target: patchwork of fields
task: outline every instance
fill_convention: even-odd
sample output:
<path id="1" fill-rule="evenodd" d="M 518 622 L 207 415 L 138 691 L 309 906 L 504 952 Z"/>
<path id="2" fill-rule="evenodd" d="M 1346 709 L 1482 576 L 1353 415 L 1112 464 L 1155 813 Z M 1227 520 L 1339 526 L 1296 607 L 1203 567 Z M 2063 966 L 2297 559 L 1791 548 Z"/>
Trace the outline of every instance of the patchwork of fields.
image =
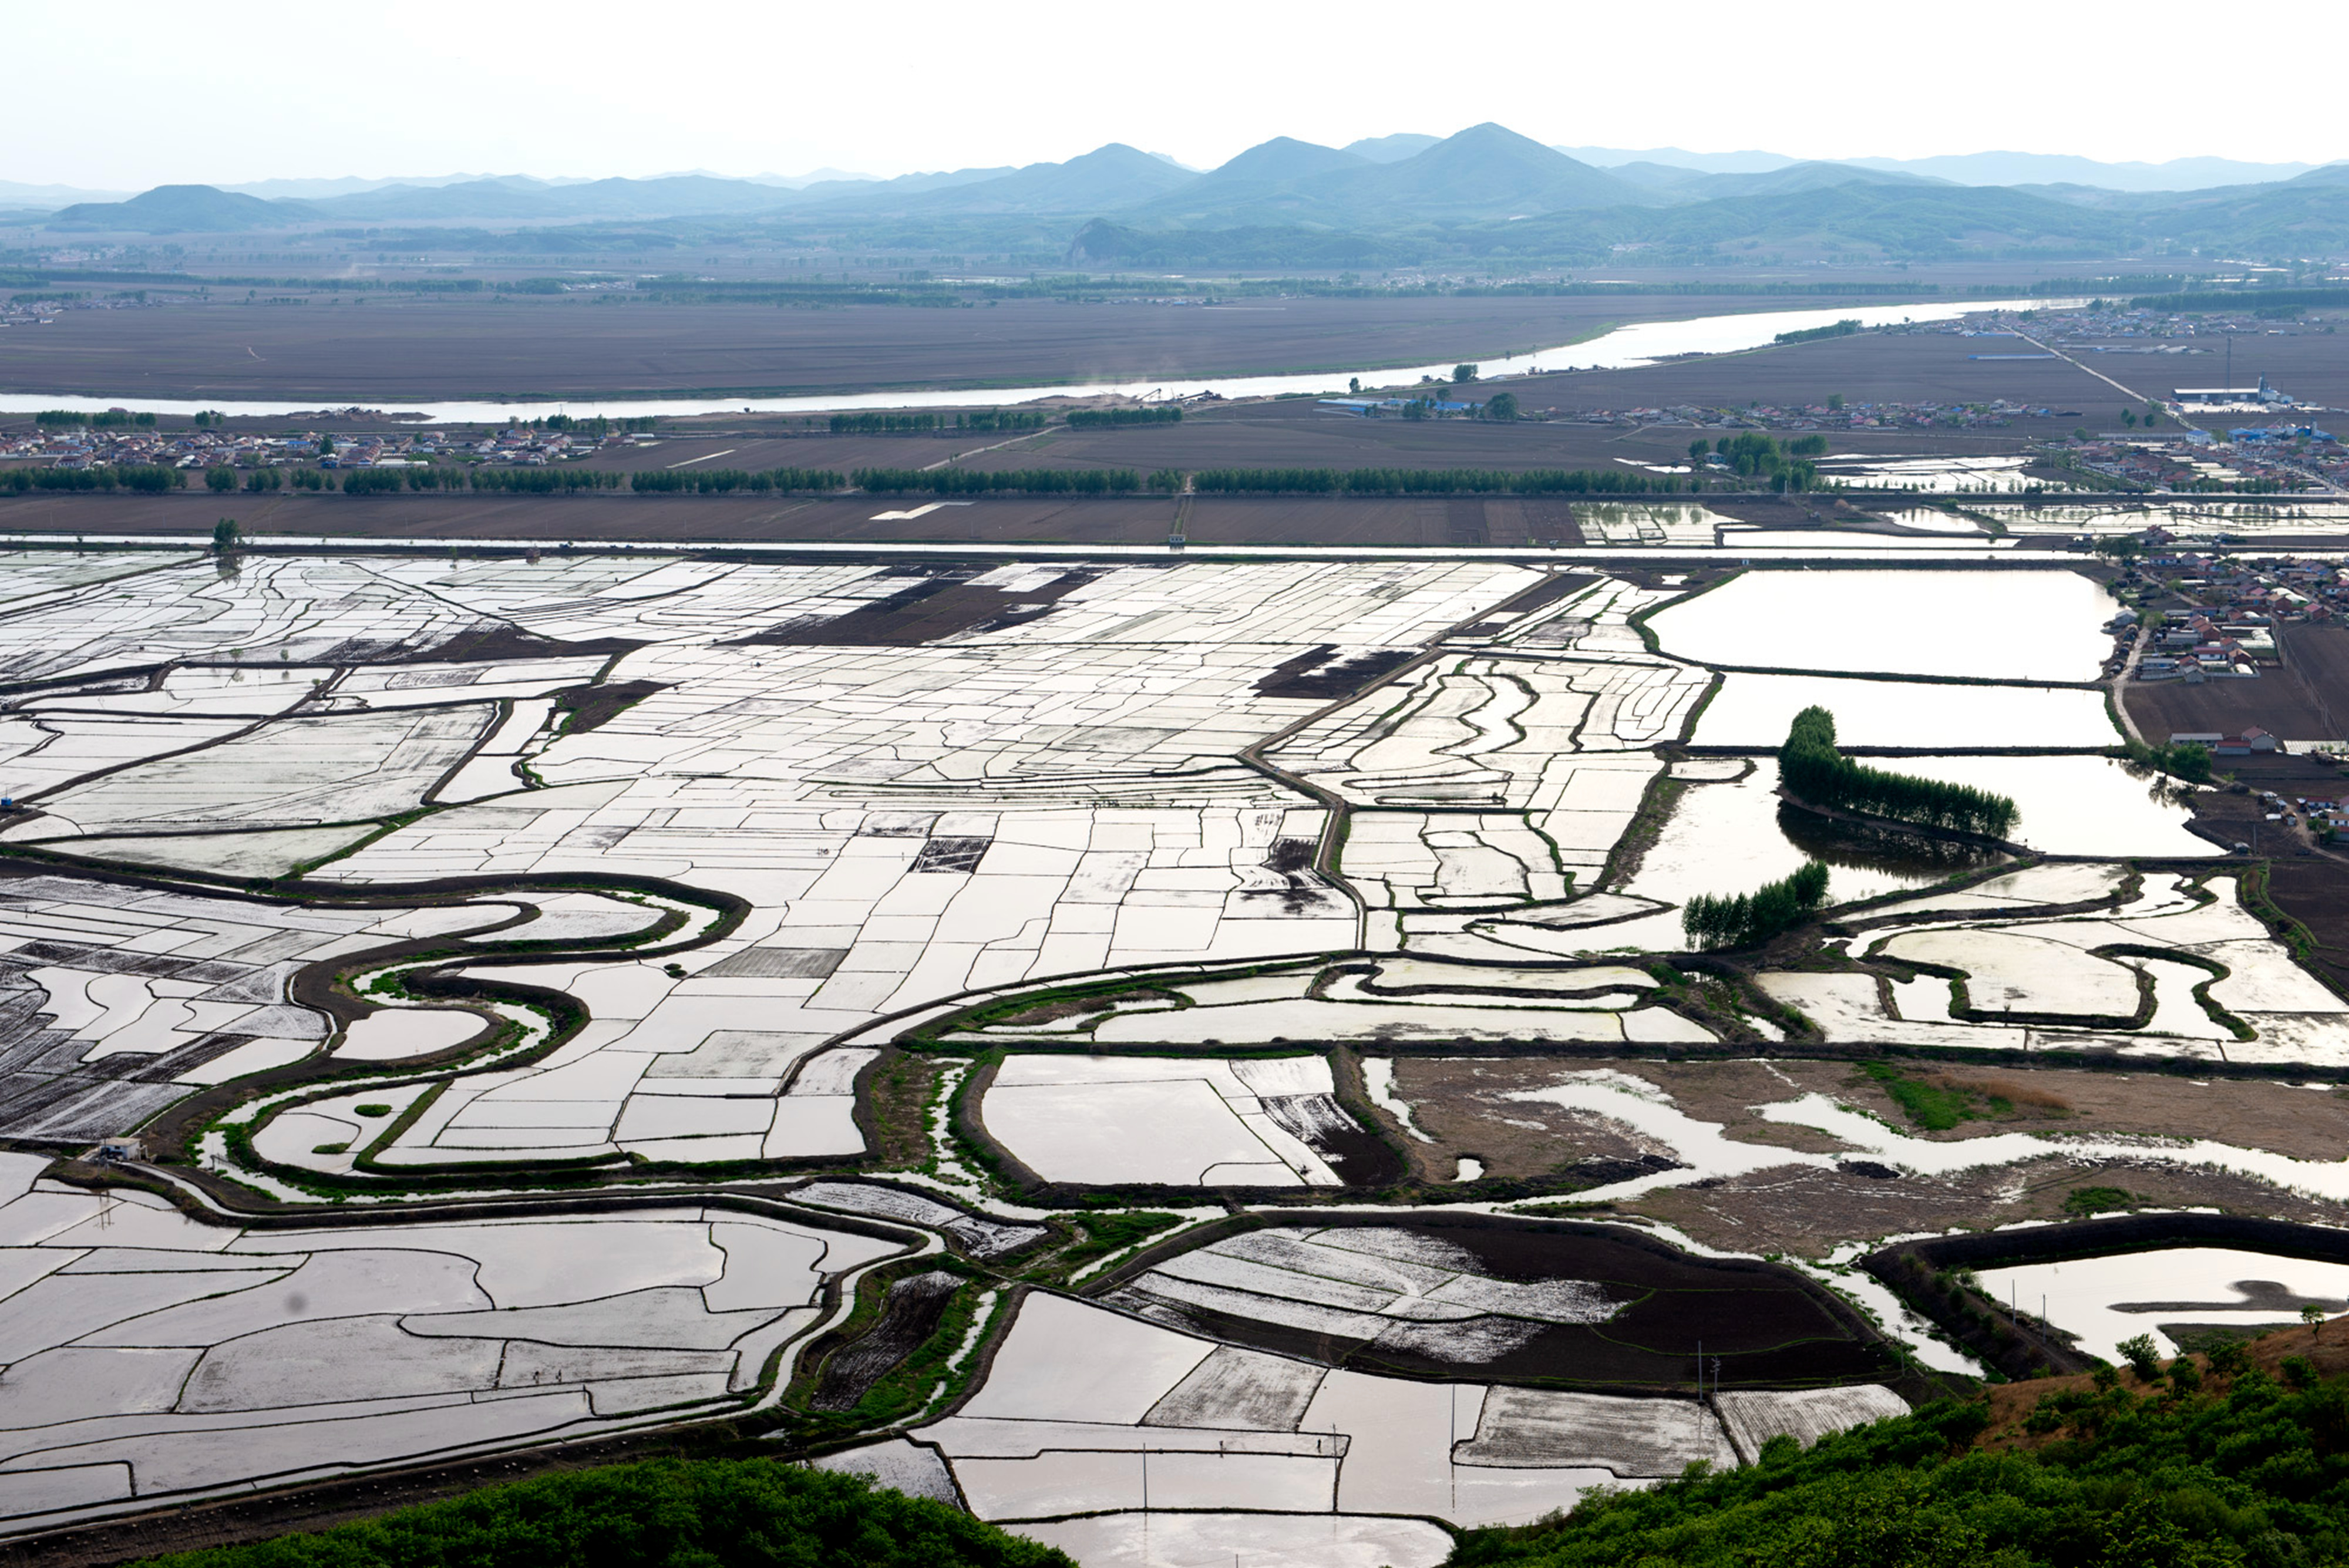
<path id="1" fill-rule="evenodd" d="M 2068 570 L 1550 574 L 1495 560 L 781 564 L 611 555 L 533 560 L 96 554 L 7 557 L 0 607 L 0 1528 L 19 1532 L 255 1487 L 711 1419 L 1113 1558 L 1157 1514 L 1206 1554 L 1266 1532 L 1307 1563 L 1435 1561 L 1453 1528 L 1505 1521 L 1902 1410 L 1976 1356 L 1852 1263 L 1880 1241 L 2073 1188 L 2225 1199 L 2304 1220 L 2349 1205 L 2324 1108 L 2349 1077 L 2349 1002 L 2301 961 L 2302 937 L 2265 902 L 2263 865 L 2196 832 L 2192 798 L 2123 759 L 2096 679 L 2104 592 Z M 1847 713 L 1847 743 L 1909 749 L 1902 770 L 2011 794 L 2022 815 L 2009 841 L 1887 832 L 1785 800 L 1771 748 L 1810 703 Z M 1766 943 L 1694 951 L 1680 914 L 1692 898 L 1746 893 L 1816 858 L 1829 868 L 1825 907 Z M 2235 1257 L 2199 1258 L 2159 1322 L 2229 1324 L 2339 1292 L 2330 1273 L 2250 1275 Z M 2066 1262 L 2046 1316 L 2085 1345 L 2145 1303 Z M 2176 1072 L 2174 1110 L 2130 1100 L 2120 1085 Z"/>

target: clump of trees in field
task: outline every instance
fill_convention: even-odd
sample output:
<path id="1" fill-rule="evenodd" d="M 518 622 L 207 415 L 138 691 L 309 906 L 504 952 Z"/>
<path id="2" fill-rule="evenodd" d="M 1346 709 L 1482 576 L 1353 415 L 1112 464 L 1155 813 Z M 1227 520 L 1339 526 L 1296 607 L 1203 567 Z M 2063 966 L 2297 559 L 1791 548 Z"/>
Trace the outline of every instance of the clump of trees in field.
<path id="1" fill-rule="evenodd" d="M 1753 892 L 1727 896 L 1698 895 L 1682 907 L 1682 929 L 1692 948 L 1701 950 L 1747 946 L 1765 941 L 1815 913 L 1824 904 L 1830 874 L 1826 864 L 1813 859 L 1788 877 L 1765 884 Z"/>
<path id="2" fill-rule="evenodd" d="M 1845 318 L 1828 325 L 1778 333 L 1774 337 L 1774 343 L 1781 345 L 1828 339 L 1854 335 L 1864 329 L 1858 318 Z"/>
<path id="3" fill-rule="evenodd" d="M 1833 714 L 1816 704 L 1796 714 L 1779 755 L 1781 783 L 1790 793 L 1813 805 L 1914 825 L 2004 838 L 2020 815 L 2013 798 L 1969 786 L 1864 766 L 1843 756 L 1837 747 Z"/>
<path id="4" fill-rule="evenodd" d="M 2212 754 L 2208 745 L 2192 742 L 2175 742 L 2158 746 L 2131 739 L 2125 746 L 2130 761 L 2190 783 L 2209 784 L 2213 775 Z"/>
<path id="5" fill-rule="evenodd" d="M 1321 468 L 1203 470 L 1192 475 L 1193 489 L 1206 493 L 1423 494 L 1478 493 L 1503 494 L 1618 494 L 1675 493 L 1686 487 L 1680 479 L 1625 470 L 1597 471 L 1545 469 L 1521 471 L 1370 468 L 1349 470 Z"/>
<path id="6" fill-rule="evenodd" d="M 1765 479 L 1773 489 L 1781 492 L 1809 490 L 1817 481 L 1817 470 L 1813 459 L 1825 454 L 1827 445 L 1825 435 L 1809 434 L 1783 444 L 1767 433 L 1748 431 L 1711 442 L 1700 437 L 1688 447 L 1692 462 L 1701 466 L 1714 453 L 1739 477 Z"/>

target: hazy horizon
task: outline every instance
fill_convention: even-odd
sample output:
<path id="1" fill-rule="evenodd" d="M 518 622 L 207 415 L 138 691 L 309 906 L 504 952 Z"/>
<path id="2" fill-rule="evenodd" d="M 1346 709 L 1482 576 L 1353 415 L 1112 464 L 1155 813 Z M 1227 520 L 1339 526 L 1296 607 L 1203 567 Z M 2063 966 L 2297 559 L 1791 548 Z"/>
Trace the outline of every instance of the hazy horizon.
<path id="1" fill-rule="evenodd" d="M 861 19 L 719 3 L 677 25 L 591 0 L 545 32 L 372 36 L 346 49 L 313 9 L 268 1 L 228 7 L 218 25 L 189 30 L 184 13 L 133 0 L 99 52 L 67 14 L 34 12 L 11 22 L 16 57 L 56 67 L 21 73 L 0 118 L 20 152 L 0 165 L 6 183 L 138 192 L 159 184 L 440 177 L 424 170 L 530 171 L 537 178 L 645 177 L 698 168 L 740 178 L 842 169 L 873 176 L 1061 161 L 1117 140 L 1203 169 L 1282 134 L 1334 146 L 1403 131 L 1440 136 L 1490 119 L 1556 146 L 1755 151 L 1799 160 L 1913 159 L 2001 151 L 2155 165 L 2186 157 L 2316 165 L 2349 157 L 2349 132 L 2331 111 L 2330 45 L 2349 44 L 2349 16 L 2299 16 L 2292 47 L 2262 60 L 2259 114 L 2115 114 L 2108 98 L 2062 86 L 2067 71 L 2123 69 L 2175 20 L 2200 28 L 2208 14 L 2168 3 L 2134 8 L 2126 26 L 1994 0 L 1963 24 L 1842 4 L 1807 6 L 1795 27 L 1756 27 L 1750 9 L 1705 1 L 1662 30 L 1608 14 L 1470 19 L 1435 29 L 1418 7 L 1280 10 L 1209 4 L 1185 12 L 1179 28 L 1154 17 L 1087 16 L 1081 35 L 989 26 L 963 8 L 917 5 L 882 39 Z M 1527 72 L 1521 81 L 1495 78 L 1495 60 Z"/>

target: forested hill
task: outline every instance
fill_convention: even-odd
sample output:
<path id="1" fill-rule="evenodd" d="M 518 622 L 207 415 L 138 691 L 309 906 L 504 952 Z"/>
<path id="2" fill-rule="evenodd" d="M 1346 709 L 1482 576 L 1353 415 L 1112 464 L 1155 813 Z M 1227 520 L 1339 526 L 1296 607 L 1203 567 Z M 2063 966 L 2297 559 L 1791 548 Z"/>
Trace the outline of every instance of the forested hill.
<path id="1" fill-rule="evenodd" d="M 2001 1386 L 1975 1403 L 1946 1403 L 1824 1440 L 1806 1453 L 1776 1438 L 1754 1467 L 1591 1499 L 1561 1521 L 1468 1534 L 1451 1561 L 1454 1568 L 2274 1568 L 2349 1563 L 2349 1322 L 2324 1331 L 2295 1330 L 2158 1367 Z"/>
<path id="2" fill-rule="evenodd" d="M 546 1476 L 321 1532 L 149 1560 L 170 1568 L 716 1568 L 739 1564 L 775 1568 L 1077 1568 L 1064 1553 L 980 1522 L 952 1506 L 874 1488 L 864 1479 L 769 1460 L 665 1460 Z"/>

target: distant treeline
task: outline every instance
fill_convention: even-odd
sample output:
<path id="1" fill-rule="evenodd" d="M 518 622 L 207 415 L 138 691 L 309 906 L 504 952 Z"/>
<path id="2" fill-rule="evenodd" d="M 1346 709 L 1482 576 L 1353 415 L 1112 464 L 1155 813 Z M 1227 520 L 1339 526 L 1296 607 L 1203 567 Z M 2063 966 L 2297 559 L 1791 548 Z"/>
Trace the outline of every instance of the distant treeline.
<path id="1" fill-rule="evenodd" d="M 2004 838 L 2020 815 L 2013 798 L 1971 787 L 1867 767 L 1844 757 L 1837 748 L 1835 722 L 1829 711 L 1814 705 L 1796 714 L 1779 755 L 1781 783 L 1794 794 L 1813 805 L 1911 824 Z"/>
<path id="2" fill-rule="evenodd" d="M 419 466 L 401 469 L 353 470 L 343 476 L 342 488 L 347 494 L 446 489 L 525 493 L 570 493 L 580 490 L 618 489 L 622 477 L 617 472 L 573 468 L 474 468 Z"/>
<path id="3" fill-rule="evenodd" d="M 1855 335 L 1864 329 L 1858 318 L 1845 318 L 1828 325 L 1778 333 L 1774 337 L 1774 343 L 1782 345 L 1827 339 Z"/>
<path id="4" fill-rule="evenodd" d="M 1870 283 L 1694 281 L 1669 283 L 1605 283 L 1527 281 L 1441 288 L 1433 291 L 1459 296 L 1891 296 L 1904 297 L 1941 293 L 1940 286 L 1934 283 Z M 1395 291 L 1382 288 L 1362 292 L 1385 294 Z"/>
<path id="5" fill-rule="evenodd" d="M 614 431 L 624 433 L 653 431 L 657 422 L 655 416 L 611 419 L 602 415 L 588 417 L 556 413 L 529 421 L 530 428 L 561 431 L 578 431 L 598 440 Z M 523 422 L 517 418 L 510 422 L 517 425 Z"/>
<path id="6" fill-rule="evenodd" d="M 15 468 L 0 471 L 0 489 L 22 494 L 32 491 L 112 492 L 119 489 L 155 494 L 186 486 L 186 472 L 164 465 L 131 464 L 76 469 L 47 468 L 35 469 Z"/>
<path id="7" fill-rule="evenodd" d="M 1048 416 L 1040 410 L 988 410 L 947 415 L 929 414 L 878 413 L 833 414 L 830 419 L 830 430 L 833 434 L 988 432 L 1042 429 L 1048 421 Z"/>
<path id="8" fill-rule="evenodd" d="M 630 489 L 637 493 L 722 493 L 737 491 L 761 492 L 782 491 L 833 492 L 845 487 L 843 476 L 835 471 L 796 468 L 779 468 L 758 472 L 730 469 L 640 471 L 628 477 Z"/>
<path id="9" fill-rule="evenodd" d="M 859 469 L 851 477 L 856 487 L 873 493 L 926 492 L 942 494 L 972 494 L 997 492 L 1094 494 L 1132 493 L 1143 487 L 1142 476 L 1133 469 L 1083 470 L 1036 469 L 989 471 L 949 467 L 931 470 L 891 469 Z"/>
<path id="10" fill-rule="evenodd" d="M 1824 903 L 1830 874 L 1826 864 L 1813 859 L 1786 877 L 1767 883 L 1751 894 L 1694 896 L 1683 907 L 1682 922 L 1685 935 L 1696 950 L 1745 946 L 1766 941 L 1817 910 Z"/>
<path id="11" fill-rule="evenodd" d="M 1073 410 L 1067 416 L 1067 424 L 1075 429 L 1138 425 L 1177 423 L 1183 420 L 1183 408 L 1172 404 L 1143 408 L 1121 407 L 1103 410 Z"/>
<path id="12" fill-rule="evenodd" d="M 94 413 L 67 410 L 41 410 L 35 415 L 36 424 L 43 428 L 151 428 L 157 423 L 157 416 L 150 412 L 132 413 L 126 410 L 111 410 Z"/>
<path id="13" fill-rule="evenodd" d="M 1200 471 L 1190 476 L 1193 490 L 1211 493 L 1427 494 L 1477 493 L 1507 494 L 1614 494 L 1675 493 L 1687 487 L 1682 479 L 1626 470 L 1557 470 L 1496 471 L 1464 469 L 1298 468 L 1294 469 L 1226 469 Z"/>
<path id="14" fill-rule="evenodd" d="M 2230 313 L 2349 306 L 2349 287 L 2304 287 L 2237 290 L 2203 290 L 2138 296 L 2129 299 L 2131 308 L 2188 313 Z"/>

